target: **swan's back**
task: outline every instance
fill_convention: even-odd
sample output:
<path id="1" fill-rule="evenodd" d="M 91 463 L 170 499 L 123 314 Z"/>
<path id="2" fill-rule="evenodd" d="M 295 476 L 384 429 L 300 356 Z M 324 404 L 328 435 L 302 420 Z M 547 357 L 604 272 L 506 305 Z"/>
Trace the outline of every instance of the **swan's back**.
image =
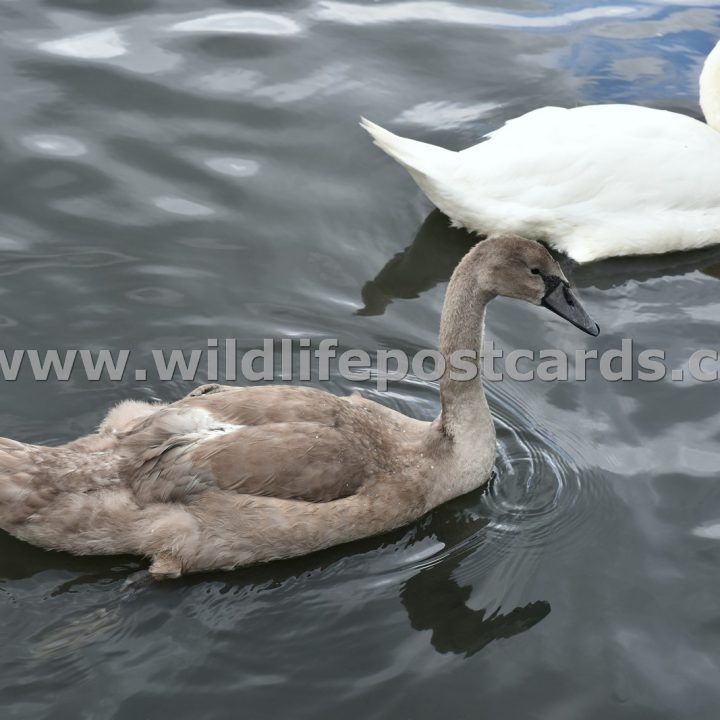
<path id="1" fill-rule="evenodd" d="M 516 224 L 514 231 L 545 239 L 580 261 L 610 256 L 692 248 L 720 241 L 720 134 L 703 123 L 676 113 L 627 105 L 598 105 L 569 109 L 546 107 L 516 118 L 488 136 L 486 141 L 460 152 L 454 176 L 445 180 L 455 191 L 455 207 L 443 209 L 458 222 L 469 227 L 485 227 L 487 232 L 499 231 L 507 220 Z M 468 202 L 472 192 L 478 200 Z"/>

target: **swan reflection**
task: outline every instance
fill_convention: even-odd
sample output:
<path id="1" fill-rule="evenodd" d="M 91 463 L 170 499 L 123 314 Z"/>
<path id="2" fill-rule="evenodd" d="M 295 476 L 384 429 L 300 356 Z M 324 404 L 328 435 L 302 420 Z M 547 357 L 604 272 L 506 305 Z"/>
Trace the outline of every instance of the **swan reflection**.
<path id="1" fill-rule="evenodd" d="M 366 282 L 361 291 L 363 307 L 356 313 L 360 315 L 382 315 L 394 299 L 412 299 L 440 284 L 448 281 L 454 269 L 467 252 L 483 238 L 464 229 L 452 227 L 447 217 L 437 210 L 433 210 L 424 221 L 411 244 L 391 258 L 373 279 Z M 695 270 L 720 278 L 720 246 L 705 249 L 656 255 L 632 256 L 616 258 L 580 265 L 563 255 L 551 250 L 572 283 L 578 287 L 594 287 L 605 289 L 619 286 L 630 280 L 645 281 L 658 277 L 682 275 Z"/>

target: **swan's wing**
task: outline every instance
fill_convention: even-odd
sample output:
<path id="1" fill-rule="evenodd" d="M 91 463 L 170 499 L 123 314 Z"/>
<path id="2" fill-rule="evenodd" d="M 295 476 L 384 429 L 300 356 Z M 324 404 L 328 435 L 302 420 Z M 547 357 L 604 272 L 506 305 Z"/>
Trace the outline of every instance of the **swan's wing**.
<path id="1" fill-rule="evenodd" d="M 334 427 L 312 422 L 295 422 L 243 427 L 201 443 L 192 453 L 193 466 L 203 469 L 211 483 L 220 489 L 239 493 L 320 502 L 333 500 L 355 494 L 368 476 L 377 473 L 372 451 L 352 435 L 350 423 Z"/>
<path id="2" fill-rule="evenodd" d="M 509 134 L 533 132 L 543 132 L 556 126 L 570 110 L 553 106 L 546 106 L 509 120 L 499 128 L 486 134 L 484 138 L 509 138 Z M 480 146 L 476 145 L 460 152 L 464 154 L 470 154 Z"/>
<path id="3" fill-rule="evenodd" d="M 210 384 L 198 388 L 171 406 L 178 408 L 182 407 L 203 409 L 220 421 L 244 425 L 261 425 L 269 423 L 298 422 L 314 422 L 332 425 L 347 409 L 349 403 L 353 404 L 355 398 L 344 398 L 325 391 L 306 387 L 275 385 L 266 385 L 239 387 Z"/>
<path id="4" fill-rule="evenodd" d="M 444 211 L 464 226 L 484 228 L 486 232 L 510 231 L 547 240 L 580 261 L 608 255 L 653 252 L 701 246 L 718 240 L 720 229 L 720 134 L 701 122 L 677 113 L 626 105 L 606 105 L 570 109 L 543 108 L 516 119 L 491 134 L 486 141 L 459 153 L 453 176 L 444 179 Z"/>
<path id="5" fill-rule="evenodd" d="M 221 490 L 229 493 L 323 502 L 353 495 L 370 478 L 386 470 L 392 456 L 384 438 L 388 423 L 385 411 L 359 399 L 342 398 L 320 391 L 301 388 L 266 386 L 246 389 L 221 388 L 199 395 L 191 396 L 160 410 L 121 439 L 122 475 L 141 502 L 184 501 L 194 493 L 209 489 Z"/>
<path id="6" fill-rule="evenodd" d="M 490 135 L 487 141 L 459 153 L 461 160 L 457 167 L 458 180 L 475 184 L 476 192 L 481 189 L 496 198 L 552 209 L 590 202 L 596 211 L 637 211 L 672 208 L 691 209 L 700 207 L 717 209 L 720 198 L 720 134 L 699 121 L 677 113 L 626 105 L 599 105 L 571 109 L 543 108 L 513 120 Z"/>

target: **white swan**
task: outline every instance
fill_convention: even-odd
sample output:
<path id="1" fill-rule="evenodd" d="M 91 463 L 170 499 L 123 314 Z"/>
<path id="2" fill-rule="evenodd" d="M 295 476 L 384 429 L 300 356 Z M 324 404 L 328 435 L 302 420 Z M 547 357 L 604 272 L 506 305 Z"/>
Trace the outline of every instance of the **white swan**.
<path id="1" fill-rule="evenodd" d="M 708 125 L 678 113 L 630 105 L 597 105 L 567 109 L 547 106 L 510 121 L 505 126 L 487 135 L 487 140 L 458 153 L 395 135 L 363 118 L 361 125 L 373 136 L 375 144 L 405 167 L 428 198 L 456 224 L 484 234 L 515 233 L 546 242 L 581 263 L 614 256 L 647 254 L 693 249 L 720 242 L 720 42 L 706 60 L 700 79 L 700 102 Z"/>

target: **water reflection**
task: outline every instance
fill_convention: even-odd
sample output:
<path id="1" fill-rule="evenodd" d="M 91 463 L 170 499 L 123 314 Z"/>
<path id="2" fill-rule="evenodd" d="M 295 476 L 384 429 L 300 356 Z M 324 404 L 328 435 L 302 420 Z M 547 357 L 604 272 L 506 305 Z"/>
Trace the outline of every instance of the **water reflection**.
<path id="1" fill-rule="evenodd" d="M 77 556 L 62 552 L 51 552 L 21 541 L 0 531 L 0 577 L 4 580 L 26 580 L 46 572 L 65 574 L 72 579 L 60 583 L 51 594 L 60 594 L 77 586 L 101 580 L 107 583 L 111 579 L 124 580 L 128 573 L 141 569 L 141 561 L 136 558 L 116 556 L 111 557 Z"/>
<path id="2" fill-rule="evenodd" d="M 259 12 L 241 11 L 236 12 L 205 15 L 173 24 L 169 29 L 176 32 L 203 33 L 277 35 L 291 35 L 300 32 L 301 28 L 296 22 L 285 16 Z"/>
<path id="3" fill-rule="evenodd" d="M 446 550 L 435 557 L 422 569 L 406 581 L 401 591 L 400 596 L 412 627 L 419 631 L 431 631 L 431 644 L 438 653 L 472 656 L 496 639 L 507 639 L 528 630 L 545 618 L 551 611 L 550 603 L 543 601 L 535 601 L 503 613 L 500 607 L 489 613 L 487 608 L 473 609 L 468 605 L 474 588 L 469 584 L 461 584 L 455 576 L 464 558 L 476 548 L 474 540 L 489 524 L 490 516 L 478 516 L 467 511 L 467 498 L 457 498 L 442 512 L 433 514 L 432 535 L 445 546 Z M 486 489 L 473 494 L 488 496 Z"/>
<path id="4" fill-rule="evenodd" d="M 601 18 L 614 18 L 641 14 L 637 7 L 627 6 L 602 6 L 581 9 L 555 15 L 547 14 L 539 15 L 520 14 L 474 7 L 466 7 L 455 3 L 426 1 L 420 2 L 388 3 L 371 6 L 327 0 L 320 4 L 317 17 L 322 20 L 357 25 L 406 22 L 433 22 L 449 24 L 455 23 L 467 26 L 505 28 L 554 28 L 565 27 Z"/>
<path id="5" fill-rule="evenodd" d="M 448 281 L 454 269 L 462 258 L 482 237 L 460 228 L 452 227 L 447 217 L 437 210 L 433 210 L 427 217 L 410 245 L 390 259 L 374 278 L 364 283 L 361 293 L 364 306 L 356 313 L 362 315 L 382 315 L 394 299 L 412 299 L 440 284 Z M 698 250 L 654 255 L 616 258 L 580 265 L 560 253 L 552 251 L 570 280 L 578 287 L 594 287 L 605 289 L 619 286 L 630 280 L 643 281 L 658 277 L 683 275 L 696 270 L 714 277 L 720 277 L 720 246 Z"/>
<path id="6" fill-rule="evenodd" d="M 299 582 L 310 582 L 313 577 L 324 578 L 339 571 L 348 574 L 346 581 L 352 583 L 353 568 L 341 568 L 350 559 L 359 560 L 369 572 L 371 585 L 385 586 L 388 582 L 397 587 L 411 627 L 418 631 L 431 631 L 430 645 L 439 653 L 472 656 L 494 640 L 506 639 L 532 628 L 551 612 L 547 601 L 534 601 L 506 612 L 501 610 L 473 609 L 468 605 L 473 589 L 472 584 L 461 584 L 455 576 L 464 559 L 475 551 L 490 518 L 467 511 L 468 498 L 458 498 L 414 526 L 411 530 L 403 529 L 390 534 L 288 561 L 245 568 L 232 573 L 209 573 L 161 583 L 151 580 L 141 560 L 128 557 L 86 558 L 47 552 L 3 534 L 0 538 L 0 577 L 16 580 L 28 579 L 50 572 L 64 578 L 46 592 L 49 598 L 105 587 L 112 592 L 112 600 L 106 596 L 102 609 L 106 615 L 116 617 L 118 607 L 149 593 L 179 592 L 184 588 L 222 583 L 224 593 L 276 589 Z M 417 549 L 429 545 L 442 548 L 427 558 L 413 560 L 410 567 L 396 560 L 390 569 L 375 566 L 374 556 L 387 557 L 388 550 L 404 546 L 416 556 Z M 75 638 L 76 617 L 71 627 L 55 626 L 55 632 Z M 478 501 L 487 493 L 483 490 L 471 494 Z"/>
<path id="7" fill-rule="evenodd" d="M 115 28 L 108 29 L 41 43 L 38 49 L 54 54 L 81 59 L 109 59 L 121 56 L 128 52 L 127 43 Z"/>
<path id="8" fill-rule="evenodd" d="M 462 258 L 480 238 L 468 231 L 450 226 L 448 218 L 438 210 L 434 210 L 424 221 L 411 245 L 388 261 L 375 278 L 365 283 L 361 292 L 364 306 L 356 313 L 362 315 L 382 315 L 389 304 L 395 299 L 412 299 L 441 283 L 448 281 L 454 269 Z"/>
<path id="9" fill-rule="evenodd" d="M 438 653 L 461 654 L 468 657 L 478 652 L 494 640 L 506 639 L 530 629 L 550 614 L 550 604 L 545 601 L 533 602 L 504 614 L 498 609 L 488 615 L 486 609 L 472 610 L 467 604 L 472 592 L 472 587 L 459 585 L 451 576 L 459 561 L 446 562 L 417 573 L 405 585 L 400 595 L 413 628 L 420 631 L 432 630 L 431 643 Z"/>

